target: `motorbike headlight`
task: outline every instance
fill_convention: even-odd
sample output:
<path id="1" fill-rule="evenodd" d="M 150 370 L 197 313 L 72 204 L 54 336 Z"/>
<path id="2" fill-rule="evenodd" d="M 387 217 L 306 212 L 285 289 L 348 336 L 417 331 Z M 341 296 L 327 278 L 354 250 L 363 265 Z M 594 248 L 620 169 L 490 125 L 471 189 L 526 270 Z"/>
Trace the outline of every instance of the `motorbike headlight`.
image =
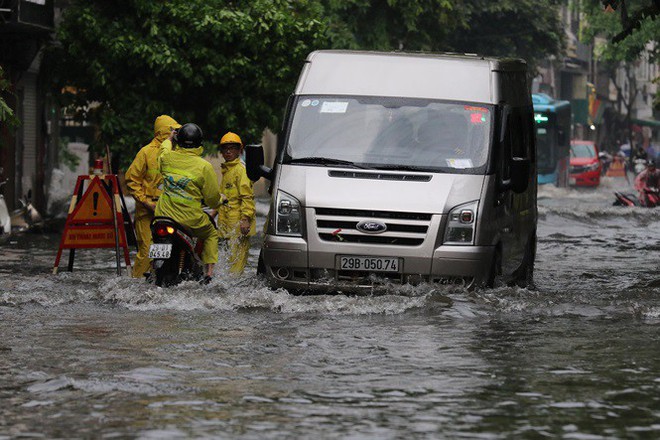
<path id="1" fill-rule="evenodd" d="M 478 202 L 472 202 L 460 205 L 452 209 L 449 214 L 444 239 L 444 244 L 453 245 L 470 245 L 474 244 L 474 239 L 476 226 Z"/>
<path id="2" fill-rule="evenodd" d="M 294 197 L 282 191 L 278 191 L 277 196 L 275 210 L 275 223 L 276 235 L 302 237 L 303 229 L 303 220 L 300 202 Z"/>

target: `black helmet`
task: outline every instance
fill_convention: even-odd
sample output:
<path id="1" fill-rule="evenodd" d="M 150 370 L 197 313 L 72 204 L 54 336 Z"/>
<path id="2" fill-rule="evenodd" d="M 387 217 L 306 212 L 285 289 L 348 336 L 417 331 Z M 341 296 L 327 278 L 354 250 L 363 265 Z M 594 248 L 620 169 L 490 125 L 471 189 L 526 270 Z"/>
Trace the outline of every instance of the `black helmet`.
<path id="1" fill-rule="evenodd" d="M 647 167 L 656 167 L 656 164 L 654 159 L 649 159 L 647 162 Z"/>
<path id="2" fill-rule="evenodd" d="M 180 146 L 184 148 L 195 148 L 200 146 L 202 142 L 203 137 L 203 133 L 200 127 L 193 123 L 186 123 L 179 128 L 176 137 L 176 143 Z"/>

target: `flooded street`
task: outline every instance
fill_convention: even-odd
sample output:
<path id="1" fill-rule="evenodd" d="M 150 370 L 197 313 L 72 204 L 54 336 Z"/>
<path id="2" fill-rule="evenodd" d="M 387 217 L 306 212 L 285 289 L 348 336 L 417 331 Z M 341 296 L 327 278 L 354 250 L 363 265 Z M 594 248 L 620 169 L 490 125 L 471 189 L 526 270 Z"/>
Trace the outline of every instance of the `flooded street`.
<path id="1" fill-rule="evenodd" d="M 0 438 L 323 438 L 473 438 L 656 439 L 660 433 L 660 209 L 613 207 L 613 191 L 626 185 L 607 178 L 598 190 L 539 188 L 539 238 L 534 290 L 505 287 L 474 292 L 428 285 L 393 287 L 383 296 L 292 296 L 283 290 L 272 291 L 253 278 L 258 252 L 256 240 L 246 275 L 241 278 L 217 277 L 209 287 L 188 282 L 167 290 L 114 274 L 114 250 L 77 251 L 75 272 L 50 275 L 60 239 L 56 234 L 18 236 L 0 246 Z M 60 270 L 66 269 L 66 251 Z"/>

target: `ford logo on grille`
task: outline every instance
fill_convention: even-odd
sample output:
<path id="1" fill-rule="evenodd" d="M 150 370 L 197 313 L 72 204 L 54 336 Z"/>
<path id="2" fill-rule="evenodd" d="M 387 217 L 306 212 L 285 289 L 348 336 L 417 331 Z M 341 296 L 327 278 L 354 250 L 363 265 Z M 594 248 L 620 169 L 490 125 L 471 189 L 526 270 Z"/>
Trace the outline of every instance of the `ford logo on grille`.
<path id="1" fill-rule="evenodd" d="M 370 234 L 376 234 L 385 232 L 387 229 L 387 225 L 381 221 L 369 220 L 364 220 L 357 223 L 356 227 L 359 231 Z"/>

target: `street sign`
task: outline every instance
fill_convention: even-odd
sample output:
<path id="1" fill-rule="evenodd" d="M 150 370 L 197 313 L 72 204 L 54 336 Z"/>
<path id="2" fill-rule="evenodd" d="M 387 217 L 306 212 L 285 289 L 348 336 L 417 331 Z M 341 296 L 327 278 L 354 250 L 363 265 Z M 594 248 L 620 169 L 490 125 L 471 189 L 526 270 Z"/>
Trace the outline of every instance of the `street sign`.
<path id="1" fill-rule="evenodd" d="M 126 226 L 130 228 L 129 233 L 134 235 L 133 228 L 130 218 L 124 220 L 124 215 L 127 211 L 116 175 L 108 174 L 106 175 L 87 175 L 79 176 L 75 187 L 56 259 L 52 273 L 57 274 L 62 251 L 66 249 L 70 249 L 68 270 L 72 272 L 75 253 L 75 249 L 84 248 L 115 248 L 117 255 L 117 272 L 121 273 L 119 252 L 122 248 L 128 276 L 131 272 Z M 83 189 L 88 180 L 87 189 Z"/>

